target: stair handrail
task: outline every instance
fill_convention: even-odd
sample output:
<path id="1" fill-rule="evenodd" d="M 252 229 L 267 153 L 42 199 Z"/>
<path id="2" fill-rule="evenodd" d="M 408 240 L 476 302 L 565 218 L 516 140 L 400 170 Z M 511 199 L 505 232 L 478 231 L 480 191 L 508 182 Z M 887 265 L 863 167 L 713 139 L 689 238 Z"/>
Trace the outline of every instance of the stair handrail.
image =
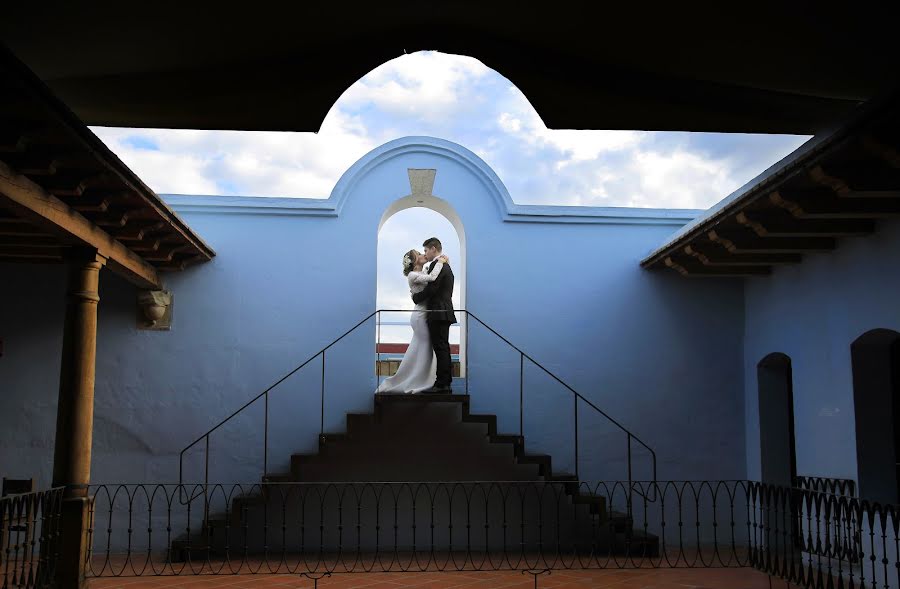
<path id="1" fill-rule="evenodd" d="M 205 484 L 208 485 L 209 458 L 209 436 L 218 429 L 259 399 L 265 397 L 266 406 L 265 415 L 266 423 L 264 437 L 264 473 L 267 466 L 268 393 L 321 355 L 323 359 L 323 373 L 324 371 L 324 356 L 325 352 L 361 326 L 378 313 L 377 309 L 367 316 L 330 343 L 279 379 L 267 388 L 183 449 L 179 456 L 179 485 L 183 485 L 183 468 L 184 454 L 204 439 L 206 440 L 205 459 Z M 321 426 L 320 436 L 324 429 L 324 402 L 321 409 Z M 322 387 L 322 397 L 324 401 L 324 377 L 323 376 Z M 194 495 L 189 501 L 193 499 L 198 495 Z"/>
<path id="2" fill-rule="evenodd" d="M 650 453 L 652 461 L 652 481 L 657 481 L 657 463 L 655 451 L 651 447 L 592 402 L 579 393 L 556 375 L 484 322 L 474 314 L 467 311 L 465 316 L 473 318 L 484 327 L 511 347 L 520 353 L 520 357 L 528 360 L 572 393 L 576 399 L 575 410 L 576 452 L 575 468 L 577 477 L 578 462 L 577 455 L 577 399 L 581 400 L 601 415 L 627 435 L 628 443 L 628 471 L 629 489 L 632 485 L 631 440 L 635 441 L 645 448 Z M 520 436 L 522 425 L 522 405 L 520 401 Z M 647 499 L 655 502 L 655 498 Z"/>
<path id="3" fill-rule="evenodd" d="M 468 320 L 472 318 L 501 340 L 520 354 L 520 437 L 524 437 L 524 360 L 526 359 L 568 390 L 572 394 L 575 401 L 574 407 L 575 423 L 575 474 L 578 479 L 578 401 L 581 400 L 627 435 L 627 461 L 629 488 L 633 488 L 632 461 L 632 440 L 645 448 L 650 454 L 652 465 L 652 481 L 657 481 L 657 460 L 655 451 L 641 439 L 557 376 L 470 311 L 458 308 L 456 312 L 465 315 L 466 340 L 468 340 L 469 325 Z M 265 402 L 264 450 L 263 463 L 264 473 L 267 473 L 268 437 L 268 396 L 269 392 L 320 356 L 322 357 L 320 436 L 324 436 L 325 366 L 325 353 L 372 318 L 377 316 L 376 321 L 377 327 L 381 312 L 433 312 L 407 309 L 377 309 L 368 315 L 338 337 L 268 387 L 183 449 L 179 456 L 179 485 L 183 484 L 184 454 L 203 440 L 206 440 L 205 457 L 205 488 L 208 484 L 209 468 L 209 436 L 262 397 Z M 656 500 L 655 494 L 653 500 L 639 491 L 634 491 L 651 502 Z M 466 371 L 466 390 L 468 393 L 468 365 Z M 191 501 L 202 493 L 201 491 L 187 500 Z"/>

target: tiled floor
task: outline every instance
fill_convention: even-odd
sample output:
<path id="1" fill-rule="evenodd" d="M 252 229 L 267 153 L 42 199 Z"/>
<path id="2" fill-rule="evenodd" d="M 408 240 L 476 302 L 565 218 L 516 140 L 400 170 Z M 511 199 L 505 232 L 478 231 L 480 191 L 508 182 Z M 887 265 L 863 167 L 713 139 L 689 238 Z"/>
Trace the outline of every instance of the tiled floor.
<path id="1" fill-rule="evenodd" d="M 559 589 L 566 588 L 664 589 L 783 589 L 788 587 L 783 580 L 773 579 L 748 567 L 728 569 L 660 569 L 600 570 L 562 570 L 538 577 L 538 587 Z M 489 572 L 459 572 L 383 573 L 350 573 L 338 574 L 318 580 L 318 587 L 325 589 L 391 589 L 414 588 L 445 589 L 490 588 L 527 589 L 535 586 L 533 576 L 515 571 Z M 88 580 L 88 589 L 172 589 L 176 588 L 193 589 L 305 588 L 314 586 L 313 580 L 291 575 L 243 575 L 195 576 L 190 575 L 147 577 L 97 578 Z"/>

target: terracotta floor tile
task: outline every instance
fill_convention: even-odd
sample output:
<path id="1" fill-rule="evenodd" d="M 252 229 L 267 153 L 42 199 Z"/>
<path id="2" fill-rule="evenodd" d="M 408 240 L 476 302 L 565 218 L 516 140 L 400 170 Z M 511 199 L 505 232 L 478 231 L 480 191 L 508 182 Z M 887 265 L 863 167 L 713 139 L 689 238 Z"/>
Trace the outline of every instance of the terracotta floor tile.
<path id="1" fill-rule="evenodd" d="M 598 588 L 621 589 L 770 589 L 768 576 L 751 569 L 705 569 L 555 570 L 551 574 L 538 576 L 538 587 L 545 589 L 575 589 Z M 508 570 L 495 572 L 483 571 L 443 572 L 339 573 L 320 579 L 318 586 L 323 589 L 532 589 L 535 579 L 530 575 Z M 197 575 L 185 574 L 142 577 L 92 578 L 88 580 L 88 589 L 301 589 L 315 586 L 313 580 L 297 575 L 240 574 L 236 575 Z M 775 589 L 788 588 L 784 581 L 774 580 L 771 587 Z"/>

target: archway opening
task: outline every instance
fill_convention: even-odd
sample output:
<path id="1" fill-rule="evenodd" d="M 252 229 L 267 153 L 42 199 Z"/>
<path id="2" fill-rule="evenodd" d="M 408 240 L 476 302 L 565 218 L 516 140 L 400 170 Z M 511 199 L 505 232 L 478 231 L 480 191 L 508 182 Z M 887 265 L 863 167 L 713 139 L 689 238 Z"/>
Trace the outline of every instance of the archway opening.
<path id="1" fill-rule="evenodd" d="M 760 423 L 761 467 L 762 481 L 767 484 L 788 487 L 792 487 L 797 475 L 794 422 L 792 374 L 791 359 L 786 355 L 779 352 L 768 355 L 759 362 L 757 369 Z"/>
<path id="2" fill-rule="evenodd" d="M 860 336 L 851 346 L 857 451 L 857 460 L 860 495 L 879 502 L 893 504 L 900 500 L 900 399 L 900 333 L 886 329 L 874 329 Z"/>
<path id="3" fill-rule="evenodd" d="M 412 338 L 410 320 L 413 304 L 407 279 L 402 272 L 402 258 L 411 248 L 423 252 L 423 242 L 430 237 L 437 237 L 442 243 L 455 277 L 452 300 L 455 309 L 465 309 L 465 236 L 459 217 L 447 202 L 432 196 L 425 197 L 412 195 L 394 202 L 383 215 L 378 231 L 376 309 L 389 311 L 379 313 L 376 324 L 376 373 L 379 383 L 382 379 L 395 373 Z M 453 378 L 465 376 L 465 360 L 464 337 L 465 315 L 456 313 L 458 323 L 450 327 L 450 337 Z"/>

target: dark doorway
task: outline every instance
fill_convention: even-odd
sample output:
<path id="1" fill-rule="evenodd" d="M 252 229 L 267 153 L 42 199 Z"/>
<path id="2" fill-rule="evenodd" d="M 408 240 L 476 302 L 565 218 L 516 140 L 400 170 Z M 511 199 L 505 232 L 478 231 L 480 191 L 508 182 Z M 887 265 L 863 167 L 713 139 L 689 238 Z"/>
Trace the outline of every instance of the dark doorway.
<path id="1" fill-rule="evenodd" d="M 797 475 L 794 428 L 792 377 L 791 360 L 787 355 L 780 353 L 772 353 L 758 363 L 757 372 L 759 399 L 762 482 L 783 487 L 791 487 Z"/>
<path id="2" fill-rule="evenodd" d="M 900 468 L 897 463 L 900 458 L 900 333 L 886 329 L 874 329 L 857 338 L 851 346 L 859 487 L 861 497 L 883 503 L 895 504 L 900 500 Z"/>

